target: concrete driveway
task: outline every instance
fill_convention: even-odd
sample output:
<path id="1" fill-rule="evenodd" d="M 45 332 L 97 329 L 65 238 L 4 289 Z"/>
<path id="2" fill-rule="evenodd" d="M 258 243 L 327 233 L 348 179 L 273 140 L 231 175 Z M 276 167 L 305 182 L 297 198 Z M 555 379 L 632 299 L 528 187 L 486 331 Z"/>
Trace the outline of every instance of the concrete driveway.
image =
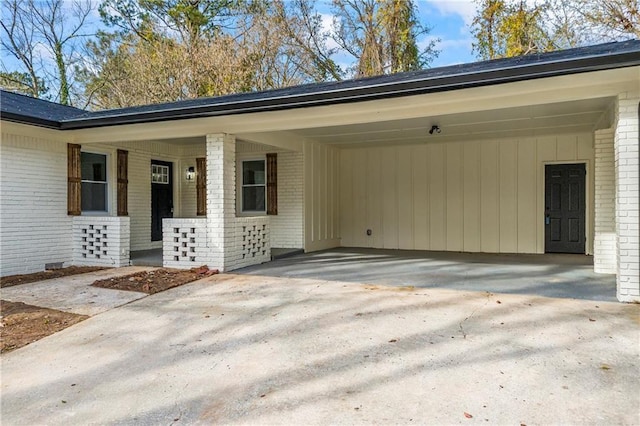
<path id="1" fill-rule="evenodd" d="M 303 254 L 242 269 L 234 272 L 246 274 L 301 278 L 311 278 L 395 286 L 411 286 L 423 288 L 445 288 L 469 291 L 489 291 L 499 293 L 523 294 L 602 301 L 616 301 L 616 275 L 594 273 L 592 256 L 561 254 L 499 254 L 393 250 L 358 248 L 337 248 L 324 251 Z"/>
<path id="2" fill-rule="evenodd" d="M 372 286 L 313 280 L 225 274 L 211 277 L 107 311 L 49 337 L 2 356 L 2 424 L 385 424 L 640 424 L 639 305 L 446 290 Z"/>

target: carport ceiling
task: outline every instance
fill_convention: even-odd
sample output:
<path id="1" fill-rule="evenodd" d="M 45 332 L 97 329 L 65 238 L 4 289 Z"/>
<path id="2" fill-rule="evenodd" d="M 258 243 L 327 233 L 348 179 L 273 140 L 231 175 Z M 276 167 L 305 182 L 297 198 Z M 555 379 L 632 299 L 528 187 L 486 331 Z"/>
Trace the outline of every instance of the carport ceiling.
<path id="1" fill-rule="evenodd" d="M 585 100 L 511 108 L 489 110 L 437 116 L 429 116 L 427 106 L 424 117 L 390 121 L 380 121 L 342 126 L 334 126 L 294 130 L 295 134 L 324 143 L 346 147 L 357 146 L 361 144 L 376 145 L 419 143 L 454 140 L 536 136 L 558 133 L 592 132 L 599 127 L 608 127 L 609 123 L 605 113 L 611 110 L 614 101 L 610 98 L 598 98 Z M 441 128 L 441 133 L 430 135 L 428 132 L 434 124 Z"/>

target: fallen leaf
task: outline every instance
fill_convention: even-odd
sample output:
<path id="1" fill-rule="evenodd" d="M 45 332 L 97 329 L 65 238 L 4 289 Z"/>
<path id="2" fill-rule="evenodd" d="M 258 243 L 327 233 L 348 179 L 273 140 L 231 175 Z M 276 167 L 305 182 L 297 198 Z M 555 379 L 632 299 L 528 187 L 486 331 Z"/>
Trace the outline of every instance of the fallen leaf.
<path id="1" fill-rule="evenodd" d="M 611 368 L 610 366 L 606 364 L 602 364 L 600 368 L 600 369 L 605 370 L 610 370 Z"/>
<path id="2" fill-rule="evenodd" d="M 464 412 L 464 416 L 467 418 L 472 418 L 474 417 L 470 414 L 466 412 Z"/>
<path id="3" fill-rule="evenodd" d="M 499 300 L 496 301 L 497 304 L 501 304 L 501 301 Z"/>
<path id="4" fill-rule="evenodd" d="M 589 319 L 590 322 L 594 322 L 597 320 L 590 318 Z"/>
<path id="5" fill-rule="evenodd" d="M 393 343 L 397 342 L 397 339 L 393 339 L 389 341 L 389 343 Z"/>

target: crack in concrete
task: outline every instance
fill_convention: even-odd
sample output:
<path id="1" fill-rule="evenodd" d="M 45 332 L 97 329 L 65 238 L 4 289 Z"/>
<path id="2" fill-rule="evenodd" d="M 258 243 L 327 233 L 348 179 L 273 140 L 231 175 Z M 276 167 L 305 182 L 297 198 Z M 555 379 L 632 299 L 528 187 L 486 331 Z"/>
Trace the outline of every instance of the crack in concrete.
<path id="1" fill-rule="evenodd" d="M 483 308 L 489 303 L 490 299 L 490 298 L 493 294 L 489 292 L 486 292 L 486 296 L 487 298 L 484 304 L 481 306 L 473 310 L 469 316 L 468 316 L 463 320 L 459 323 L 459 327 L 460 331 L 463 336 L 463 339 L 466 339 L 467 335 L 467 334 L 464 329 L 463 324 L 468 320 L 472 318 L 479 310 Z"/>

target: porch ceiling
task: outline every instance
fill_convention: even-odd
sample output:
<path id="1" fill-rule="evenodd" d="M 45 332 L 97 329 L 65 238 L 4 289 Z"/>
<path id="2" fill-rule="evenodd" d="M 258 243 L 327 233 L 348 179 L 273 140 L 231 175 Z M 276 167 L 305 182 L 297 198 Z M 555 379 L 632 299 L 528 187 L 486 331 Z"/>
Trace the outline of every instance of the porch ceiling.
<path id="1" fill-rule="evenodd" d="M 359 146 L 365 143 L 369 145 L 383 145 L 399 143 L 405 144 L 467 139 L 480 139 L 510 137 L 538 136 L 543 134 L 587 132 L 610 125 L 607 112 L 611 112 L 614 99 L 606 97 L 522 107 L 486 110 L 444 115 L 430 116 L 426 107 L 424 117 L 336 126 L 331 126 L 302 129 L 291 131 L 299 136 L 315 140 L 323 143 L 345 147 Z M 429 130 L 434 125 L 438 125 L 442 133 L 430 135 Z"/>

